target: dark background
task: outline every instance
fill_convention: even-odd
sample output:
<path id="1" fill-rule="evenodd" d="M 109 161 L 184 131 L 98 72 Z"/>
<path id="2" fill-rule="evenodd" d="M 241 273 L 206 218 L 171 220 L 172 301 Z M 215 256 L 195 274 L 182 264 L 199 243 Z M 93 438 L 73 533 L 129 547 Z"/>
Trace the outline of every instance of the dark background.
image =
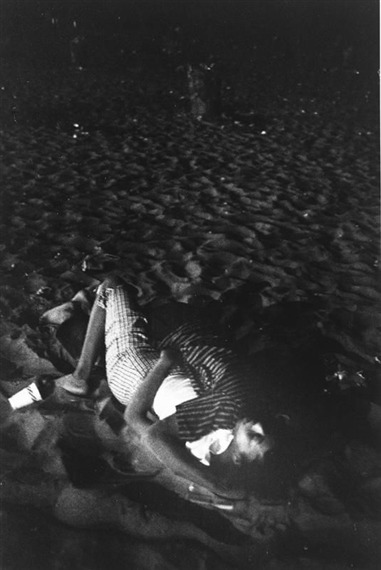
<path id="1" fill-rule="evenodd" d="M 313 65 L 318 60 L 330 65 L 341 64 L 344 49 L 352 48 L 351 62 L 365 70 L 375 69 L 378 59 L 378 2 L 374 0 L 248 0 L 225 1 L 169 0 L 146 1 L 58 0 L 2 0 L 0 4 L 2 43 L 7 43 L 7 49 L 15 53 L 28 50 L 28 56 L 37 55 L 58 60 L 63 57 L 62 44 L 74 33 L 85 34 L 94 61 L 102 56 L 110 59 L 123 49 L 127 51 L 134 45 L 146 54 L 154 55 L 161 51 L 163 36 L 170 35 L 176 37 L 181 49 L 189 57 L 204 57 L 213 52 L 220 53 L 228 48 L 236 50 L 250 50 L 257 61 L 262 64 L 269 64 L 272 58 L 279 58 L 291 65 L 306 59 Z"/>

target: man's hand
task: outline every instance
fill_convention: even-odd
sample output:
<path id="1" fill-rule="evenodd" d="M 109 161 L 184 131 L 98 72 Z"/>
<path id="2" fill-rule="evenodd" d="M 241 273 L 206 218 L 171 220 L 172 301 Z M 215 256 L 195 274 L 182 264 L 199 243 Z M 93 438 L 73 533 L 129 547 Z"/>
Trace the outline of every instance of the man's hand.
<path id="1" fill-rule="evenodd" d="M 151 425 L 151 421 L 147 420 L 147 413 L 152 407 L 155 396 L 161 384 L 168 374 L 172 364 L 172 359 L 168 350 L 163 350 L 159 358 L 154 366 L 148 373 L 144 380 L 140 383 L 133 395 L 131 400 L 126 408 L 124 415 L 126 422 L 134 428 L 142 436 Z"/>
<path id="2" fill-rule="evenodd" d="M 181 356 L 179 352 L 171 348 L 166 348 L 161 351 L 160 356 L 160 361 L 164 364 L 171 367 L 175 365 L 179 364 Z"/>

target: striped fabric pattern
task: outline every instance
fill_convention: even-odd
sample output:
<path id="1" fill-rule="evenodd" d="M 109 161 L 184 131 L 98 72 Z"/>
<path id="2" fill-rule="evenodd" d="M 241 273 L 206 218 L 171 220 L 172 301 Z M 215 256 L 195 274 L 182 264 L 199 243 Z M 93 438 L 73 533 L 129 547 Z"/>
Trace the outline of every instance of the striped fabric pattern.
<path id="1" fill-rule="evenodd" d="M 161 343 L 161 347 L 170 347 L 179 351 L 182 357 L 182 366 L 190 378 L 194 389 L 198 395 L 197 399 L 186 402 L 177 406 L 176 417 L 181 439 L 188 441 L 193 441 L 210 432 L 221 428 L 233 428 L 237 421 L 253 410 L 252 394 L 247 367 L 242 361 L 229 347 L 227 342 L 216 333 L 211 327 L 199 322 L 194 322 L 183 325 L 167 336 Z"/>
<path id="2" fill-rule="evenodd" d="M 198 322 L 188 323 L 179 327 L 165 338 L 157 349 L 148 337 L 147 321 L 122 284 L 100 290 L 96 302 L 106 310 L 105 336 L 107 377 L 111 391 L 120 403 L 127 405 L 141 382 L 156 363 L 162 348 L 170 347 L 181 352 L 181 365 L 172 371 L 173 376 L 179 375 L 189 379 L 198 397 L 176 406 L 176 417 L 180 440 L 192 442 L 217 429 L 232 429 L 237 421 L 246 415 L 251 406 L 250 393 L 247 370 L 241 361 L 230 349 L 227 344 L 213 329 Z"/>
<path id="3" fill-rule="evenodd" d="M 106 368 L 108 383 L 112 392 L 119 402 L 125 405 L 129 403 L 138 386 L 158 360 L 160 354 L 149 341 L 146 333 L 147 321 L 139 310 L 135 309 L 128 293 L 123 285 L 107 288 L 99 292 L 96 300 L 97 304 L 106 310 L 105 335 L 106 361 Z"/>

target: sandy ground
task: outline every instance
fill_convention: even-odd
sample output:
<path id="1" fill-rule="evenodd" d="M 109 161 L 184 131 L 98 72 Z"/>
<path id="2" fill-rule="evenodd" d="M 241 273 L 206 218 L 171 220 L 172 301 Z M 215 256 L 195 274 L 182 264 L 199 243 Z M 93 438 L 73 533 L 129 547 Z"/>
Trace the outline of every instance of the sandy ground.
<path id="1" fill-rule="evenodd" d="M 116 271 L 139 287 L 141 304 L 174 300 L 202 306 L 213 304 L 221 324 L 229 329 L 243 352 L 267 370 L 266 351 L 303 356 L 303 370 L 314 378 L 315 371 L 305 356 L 313 354 L 319 360 L 321 380 L 341 391 L 356 389 L 375 402 L 379 398 L 380 328 L 378 266 L 379 261 L 377 92 L 374 83 L 365 81 L 353 69 L 321 71 L 301 76 L 259 76 L 244 69 L 226 75 L 225 101 L 247 115 L 199 122 L 188 116 L 185 75 L 153 60 L 150 66 L 129 62 L 110 70 L 96 67 L 39 69 L 19 62 L 4 62 L 1 82 L 2 240 L 0 247 L 0 303 L 3 346 L 1 380 L 8 389 L 30 373 L 31 353 L 49 357 L 37 323 L 41 313 L 68 298 L 92 278 L 101 279 L 109 270 Z M 194 546 L 151 546 L 110 534 L 101 549 L 97 535 L 55 527 L 34 512 L 23 513 L 23 524 L 16 508 L 2 512 L 10 540 L 4 552 L 5 570 L 27 568 L 107 568 L 112 553 L 113 569 L 133 563 L 135 568 L 222 568 L 222 562 Z M 270 559 L 265 568 L 370 568 L 374 562 L 333 552 L 331 557 L 318 547 L 311 558 L 301 547 L 291 560 Z M 18 341 L 24 356 L 19 360 L 9 352 L 9 340 Z M 372 480 L 379 489 L 379 459 L 372 458 Z M 33 554 L 33 564 L 18 550 L 19 538 Z M 46 362 L 36 358 L 33 373 L 45 371 Z M 29 364 L 24 369 L 18 365 L 25 359 Z"/>

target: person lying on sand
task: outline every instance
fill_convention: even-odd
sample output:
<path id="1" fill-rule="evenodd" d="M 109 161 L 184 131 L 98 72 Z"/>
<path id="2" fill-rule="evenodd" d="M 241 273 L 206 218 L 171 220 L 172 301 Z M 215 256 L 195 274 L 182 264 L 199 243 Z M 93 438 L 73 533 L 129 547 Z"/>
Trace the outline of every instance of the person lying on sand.
<path id="1" fill-rule="evenodd" d="M 99 286 L 91 313 L 82 351 L 74 372 L 59 379 L 57 384 L 71 394 L 82 396 L 92 395 L 91 374 L 94 364 L 104 347 L 108 385 L 113 395 L 125 408 L 124 417 L 126 422 L 155 456 L 172 471 L 217 493 L 221 492 L 221 482 L 216 474 L 215 466 L 243 465 L 261 459 L 272 446 L 271 438 L 265 434 L 262 425 L 256 418 L 248 419 L 252 401 L 250 385 L 240 366 L 240 361 L 211 334 L 202 337 L 194 325 L 186 324 L 169 335 L 161 352 L 156 349 L 148 337 L 147 321 L 136 301 L 135 288 L 114 276 L 110 276 Z M 230 495 L 225 489 L 223 494 Z"/>

